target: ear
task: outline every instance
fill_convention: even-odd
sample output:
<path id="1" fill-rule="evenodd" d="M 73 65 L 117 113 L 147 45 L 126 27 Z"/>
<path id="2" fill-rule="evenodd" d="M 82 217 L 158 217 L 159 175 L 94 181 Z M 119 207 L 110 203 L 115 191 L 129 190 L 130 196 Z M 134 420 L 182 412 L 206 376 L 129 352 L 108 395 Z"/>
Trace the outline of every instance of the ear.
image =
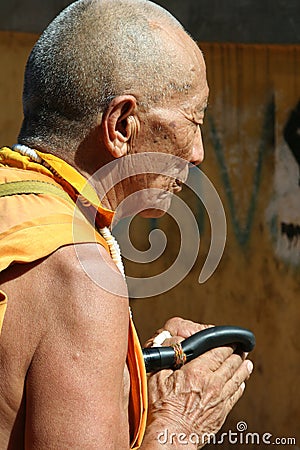
<path id="1" fill-rule="evenodd" d="M 102 125 L 104 143 L 109 152 L 111 153 L 114 158 L 119 158 L 127 154 L 133 132 L 132 126 L 130 126 L 128 118 L 133 115 L 136 107 L 136 98 L 131 95 L 123 95 L 114 98 L 109 105 L 102 118 L 101 127 Z"/>

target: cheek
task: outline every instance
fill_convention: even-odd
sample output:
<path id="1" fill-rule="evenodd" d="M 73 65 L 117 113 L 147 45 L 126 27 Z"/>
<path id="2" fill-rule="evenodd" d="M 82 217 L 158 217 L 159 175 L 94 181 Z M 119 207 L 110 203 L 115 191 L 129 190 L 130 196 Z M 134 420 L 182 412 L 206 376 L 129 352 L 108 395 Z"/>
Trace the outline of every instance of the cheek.
<path id="1" fill-rule="evenodd" d="M 176 156 L 183 158 L 181 159 L 189 160 L 192 153 L 194 140 L 195 138 L 195 129 L 191 127 L 180 127 L 182 128 L 178 128 L 176 135 L 176 141 L 174 147 L 175 152 L 176 150 Z"/>
<path id="2" fill-rule="evenodd" d="M 196 128 L 193 124 L 181 123 L 178 121 L 166 121 L 156 124 L 152 132 L 152 144 L 151 151 L 155 151 L 172 154 L 188 161 L 192 153 L 192 151 Z"/>

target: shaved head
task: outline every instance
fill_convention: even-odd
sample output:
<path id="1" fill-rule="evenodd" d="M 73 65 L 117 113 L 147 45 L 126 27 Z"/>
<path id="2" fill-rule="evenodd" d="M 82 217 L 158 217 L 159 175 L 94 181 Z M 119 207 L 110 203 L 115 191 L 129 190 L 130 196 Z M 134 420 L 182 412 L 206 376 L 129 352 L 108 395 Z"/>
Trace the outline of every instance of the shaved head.
<path id="1" fill-rule="evenodd" d="M 80 0 L 73 3 L 60 14 L 46 29 L 31 52 L 26 69 L 23 99 L 24 111 L 24 120 L 18 141 L 37 147 L 46 143 L 48 148 L 57 147 L 73 146 L 81 140 L 95 124 L 113 98 L 123 94 L 131 94 L 136 97 L 138 106 L 145 109 L 169 96 L 172 92 L 188 90 L 191 83 L 191 75 L 182 60 L 182 52 L 178 52 L 178 42 L 173 37 L 177 32 L 184 34 L 181 24 L 164 9 L 147 0 Z"/>

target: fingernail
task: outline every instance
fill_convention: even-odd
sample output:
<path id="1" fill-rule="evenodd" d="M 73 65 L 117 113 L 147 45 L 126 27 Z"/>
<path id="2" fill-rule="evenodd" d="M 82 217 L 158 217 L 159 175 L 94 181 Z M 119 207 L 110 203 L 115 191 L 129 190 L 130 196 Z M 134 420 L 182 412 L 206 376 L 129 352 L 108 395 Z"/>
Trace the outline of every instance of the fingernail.
<path id="1" fill-rule="evenodd" d="M 252 361 L 248 360 L 247 363 L 247 368 L 250 374 L 252 373 L 253 369 L 253 365 Z"/>
<path id="2" fill-rule="evenodd" d="M 241 387 L 242 391 L 244 391 L 246 386 L 245 382 L 243 382 L 240 387 Z"/>

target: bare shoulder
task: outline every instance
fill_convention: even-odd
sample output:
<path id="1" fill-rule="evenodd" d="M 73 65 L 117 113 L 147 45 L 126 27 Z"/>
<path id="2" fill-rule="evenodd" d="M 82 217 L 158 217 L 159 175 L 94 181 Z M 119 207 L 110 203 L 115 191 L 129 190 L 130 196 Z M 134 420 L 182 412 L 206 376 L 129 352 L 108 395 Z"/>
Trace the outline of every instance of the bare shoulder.
<path id="1" fill-rule="evenodd" d="M 102 443 L 112 440 L 112 447 L 126 448 L 128 441 L 128 430 L 127 411 L 122 399 L 124 394 L 123 375 L 126 362 L 128 331 L 128 301 L 125 283 L 105 249 L 96 244 L 81 244 L 62 247 L 47 258 L 33 264 L 17 265 L 2 275 L 2 289 L 8 294 L 9 302 L 0 343 L 10 361 L 14 355 L 15 366 L 2 369 L 4 374 L 9 370 L 19 381 L 18 387 L 8 380 L 8 390 L 14 397 L 16 410 L 22 396 L 21 388 L 26 376 L 27 398 L 27 425 L 26 434 L 30 438 L 31 448 L 52 448 L 58 444 L 56 436 L 60 436 L 59 448 L 101 448 Z M 118 432 L 113 437 L 108 435 L 108 431 L 115 428 Z M 13 390 L 19 390 L 15 397 Z"/>
<path id="2" fill-rule="evenodd" d="M 42 278 L 47 287 L 43 295 L 45 299 L 45 307 L 51 306 L 52 314 L 57 315 L 56 319 L 62 316 L 65 317 L 71 316 L 75 321 L 78 313 L 82 314 L 82 318 L 89 317 L 94 314 L 99 321 L 103 311 L 105 317 L 109 310 L 118 314 L 124 313 L 128 316 L 128 303 L 126 283 L 105 249 L 99 244 L 80 244 L 72 246 L 66 246 L 59 249 L 39 265 L 37 275 L 38 279 Z M 101 320 L 106 320 L 103 316 Z"/>
<path id="3" fill-rule="evenodd" d="M 83 321 L 85 316 L 91 317 L 94 313 L 99 321 L 104 312 L 103 320 L 107 314 L 107 306 L 113 312 L 127 316 L 128 310 L 128 304 L 126 284 L 106 250 L 101 245 L 88 243 L 62 247 L 47 257 L 34 263 L 24 264 L 17 264 L 9 268 L 0 275 L 1 288 L 7 293 L 9 300 L 9 305 L 5 322 L 15 322 L 20 325 L 18 318 L 23 317 L 24 325 L 28 327 L 32 336 L 36 334 L 36 338 L 43 335 L 51 326 L 51 322 L 77 320 L 79 312 Z"/>

